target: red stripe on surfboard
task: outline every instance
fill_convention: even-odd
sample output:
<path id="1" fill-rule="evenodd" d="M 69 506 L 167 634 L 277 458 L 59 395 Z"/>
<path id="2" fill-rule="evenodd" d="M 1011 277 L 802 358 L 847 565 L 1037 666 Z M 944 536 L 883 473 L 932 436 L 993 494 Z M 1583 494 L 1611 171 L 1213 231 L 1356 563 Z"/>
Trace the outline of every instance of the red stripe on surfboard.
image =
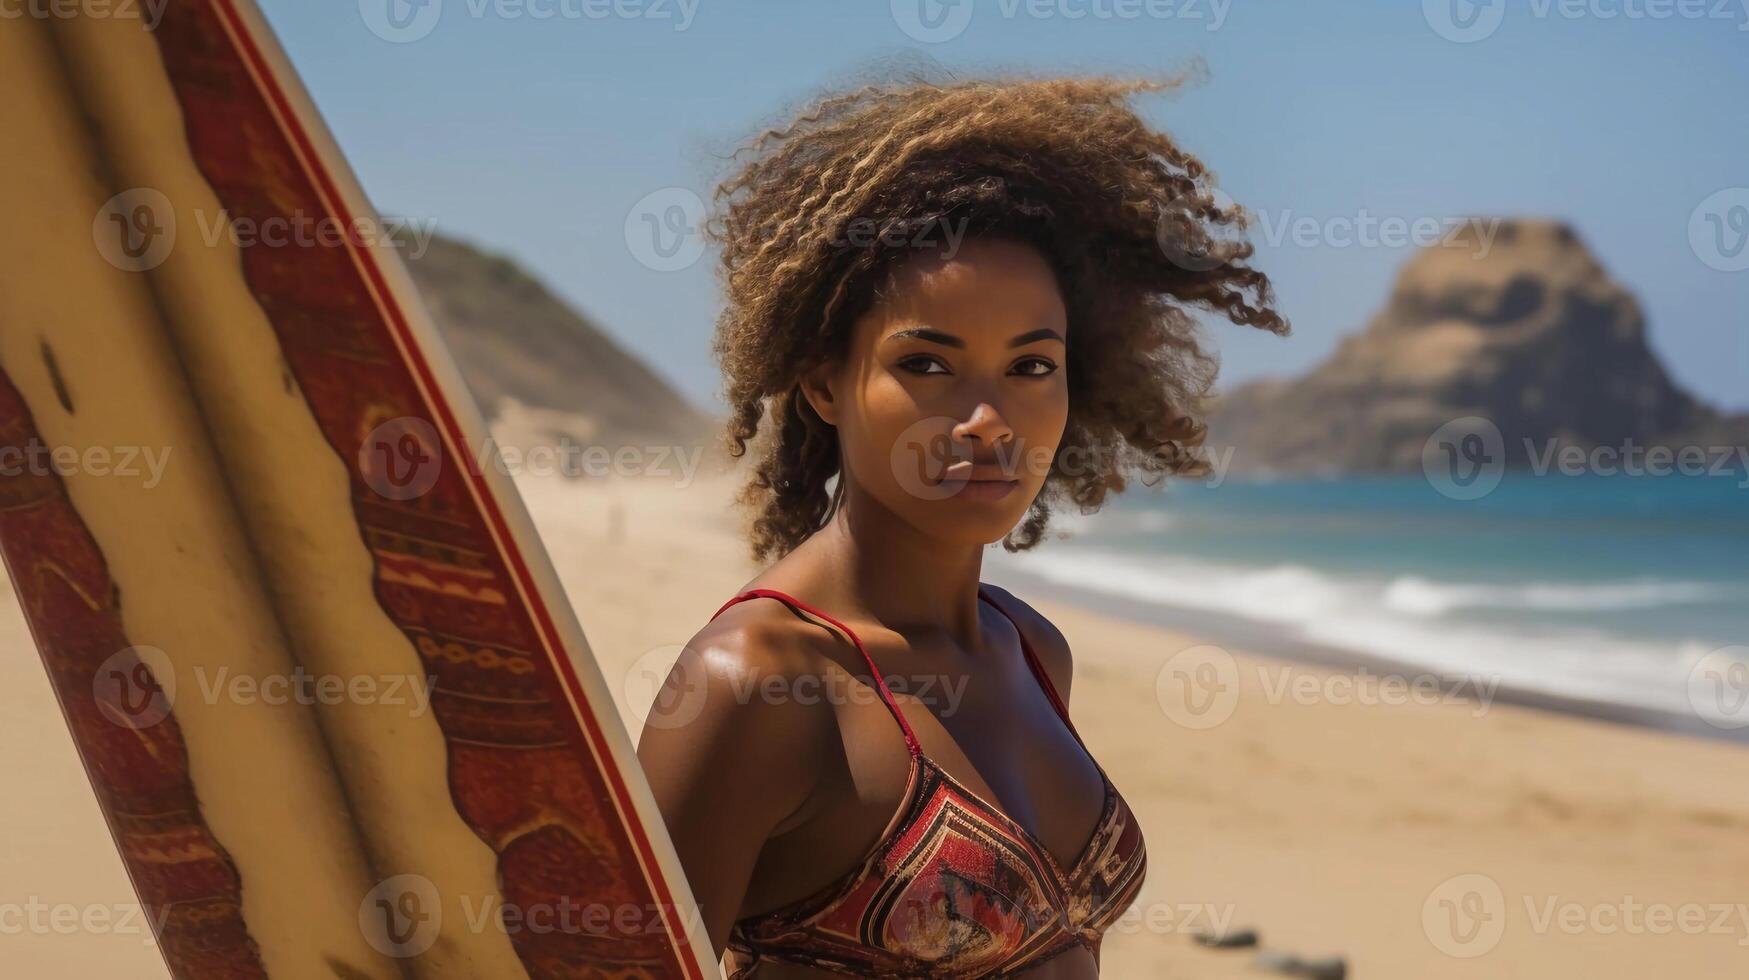
<path id="1" fill-rule="evenodd" d="M 328 205 L 345 227 L 355 227 L 352 215 L 289 99 L 282 90 L 247 25 L 233 7 L 232 0 L 212 0 L 261 90 L 277 111 L 285 135 L 292 140 L 307 161 L 306 173 L 329 199 Z M 547 643 L 548 655 L 577 705 L 592 706 L 565 653 L 567 649 L 500 508 L 476 466 L 466 465 L 461 468 L 497 539 L 499 551 L 517 579 Z M 428 405 L 439 418 L 446 436 L 463 460 L 476 459 L 456 416 L 440 395 L 442 391 L 372 253 L 355 247 L 349 235 L 341 238 L 380 299 L 379 304 L 424 389 Z M 608 779 L 628 837 L 638 850 L 646 872 L 644 876 L 667 917 L 681 914 L 660 872 L 661 867 L 640 822 L 631 818 L 637 812 L 604 734 L 591 712 L 574 711 Z M 691 942 L 683 923 L 670 922 L 670 934 L 676 938 L 676 957 L 687 976 L 703 978 L 694 955 L 679 955 Z"/>

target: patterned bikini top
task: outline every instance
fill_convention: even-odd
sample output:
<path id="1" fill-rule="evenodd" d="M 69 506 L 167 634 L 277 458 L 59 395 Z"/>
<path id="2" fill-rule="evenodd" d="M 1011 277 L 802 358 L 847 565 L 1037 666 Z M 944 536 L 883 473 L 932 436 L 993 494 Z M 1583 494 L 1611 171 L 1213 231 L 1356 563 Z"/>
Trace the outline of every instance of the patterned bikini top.
<path id="1" fill-rule="evenodd" d="M 1145 846 L 1137 821 L 1095 759 L 1104 788 L 1103 811 L 1092 837 L 1068 866 L 1061 866 L 1037 838 L 927 757 L 861 640 L 846 625 L 784 593 L 755 588 L 734 597 L 717 611 L 756 596 L 775 598 L 844 632 L 863 656 L 887 706 L 903 732 L 911 760 L 907 790 L 887 828 L 859 866 L 815 894 L 775 910 L 736 921 L 727 940 L 730 980 L 757 976 L 760 961 L 774 960 L 852 975 L 955 978 L 1006 977 L 1080 945 L 1089 949 L 1097 962 L 1101 937 L 1135 899 L 1145 876 Z M 1064 706 L 1022 633 L 1021 646 L 1029 667 L 1064 724 L 1085 750 Z M 979 595 L 1007 616 L 1007 612 L 980 589 Z"/>

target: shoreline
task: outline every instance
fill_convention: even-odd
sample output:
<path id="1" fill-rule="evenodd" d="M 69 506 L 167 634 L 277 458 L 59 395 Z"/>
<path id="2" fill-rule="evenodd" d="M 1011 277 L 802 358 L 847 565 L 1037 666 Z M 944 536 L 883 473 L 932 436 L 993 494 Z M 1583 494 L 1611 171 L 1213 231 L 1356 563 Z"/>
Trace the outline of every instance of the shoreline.
<path id="1" fill-rule="evenodd" d="M 1042 597 L 1092 612 L 1199 638 L 1205 642 L 1273 661 L 1308 665 L 1338 671 L 1366 670 L 1381 675 L 1466 681 L 1481 675 L 1438 671 L 1406 659 L 1392 658 L 1294 637 L 1278 626 L 1210 610 L 1161 604 L 1071 585 L 1039 575 L 1006 568 L 994 572 L 986 565 L 984 580 L 1022 594 Z M 1749 727 L 1733 729 L 1711 724 L 1696 715 L 1563 694 L 1499 682 L 1489 696 L 1490 703 L 1506 704 L 1577 718 L 1749 747 Z"/>

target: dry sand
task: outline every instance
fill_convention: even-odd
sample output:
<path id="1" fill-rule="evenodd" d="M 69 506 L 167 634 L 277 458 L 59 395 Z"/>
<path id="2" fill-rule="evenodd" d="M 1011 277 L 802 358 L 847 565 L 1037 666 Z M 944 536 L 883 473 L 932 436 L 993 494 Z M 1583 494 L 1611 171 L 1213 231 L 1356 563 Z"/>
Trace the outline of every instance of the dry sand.
<path id="1" fill-rule="evenodd" d="M 1749 748 L 1443 695 L 1379 704 L 1381 689 L 1345 683 L 1345 673 L 1229 650 L 1198 650 L 1207 640 L 1096 613 L 1044 595 L 1021 593 L 1070 639 L 1077 660 L 1072 712 L 1084 736 L 1142 821 L 1151 853 L 1147 885 L 1131 917 L 1105 939 L 1104 974 L 1116 978 L 1265 977 L 1252 963 L 1256 950 L 1212 951 L 1195 946 L 1190 934 L 1223 923 L 1260 932 L 1263 947 L 1311 957 L 1341 955 L 1354 978 L 1724 978 L 1749 973 Z M 582 484 L 529 478 L 521 486 L 631 731 L 660 674 L 682 644 L 752 572 L 738 539 L 726 481 L 701 476 L 684 488 L 654 481 Z M 124 910 L 133 899 L 22 623 L 8 602 L 4 617 L 0 750 L 12 789 L 0 801 L 0 977 L 164 976 L 163 968 L 142 929 L 30 928 L 25 905 Z M 1200 715 L 1186 712 L 1169 682 L 1188 657 L 1219 667 L 1230 691 Z"/>

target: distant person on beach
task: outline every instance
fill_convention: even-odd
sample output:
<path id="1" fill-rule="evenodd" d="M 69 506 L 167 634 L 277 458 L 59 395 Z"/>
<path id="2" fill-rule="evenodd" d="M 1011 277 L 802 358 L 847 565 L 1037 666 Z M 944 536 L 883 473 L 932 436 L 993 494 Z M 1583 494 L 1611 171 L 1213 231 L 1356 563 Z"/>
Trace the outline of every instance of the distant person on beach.
<path id="1" fill-rule="evenodd" d="M 1054 506 L 1093 510 L 1132 479 L 1206 473 L 1199 408 L 1215 366 L 1196 333 L 1192 309 L 1284 334 L 1267 277 L 1248 266 L 1243 212 L 1217 201 L 1202 163 L 1136 116 L 1129 99 L 1180 82 L 1095 79 L 903 81 L 833 95 L 752 141 L 746 162 L 717 189 L 726 304 L 714 344 L 727 378 L 732 454 L 758 447 L 743 498 L 754 559 L 772 562 L 689 641 L 650 714 L 638 752 L 715 946 L 734 978 L 844 975 L 1098 977 L 1101 936 L 1135 900 L 1147 867 L 1141 827 L 1069 721 L 1072 657 L 1065 636 L 1022 600 L 979 579 L 984 547 L 1031 548 L 1043 540 Z"/>

